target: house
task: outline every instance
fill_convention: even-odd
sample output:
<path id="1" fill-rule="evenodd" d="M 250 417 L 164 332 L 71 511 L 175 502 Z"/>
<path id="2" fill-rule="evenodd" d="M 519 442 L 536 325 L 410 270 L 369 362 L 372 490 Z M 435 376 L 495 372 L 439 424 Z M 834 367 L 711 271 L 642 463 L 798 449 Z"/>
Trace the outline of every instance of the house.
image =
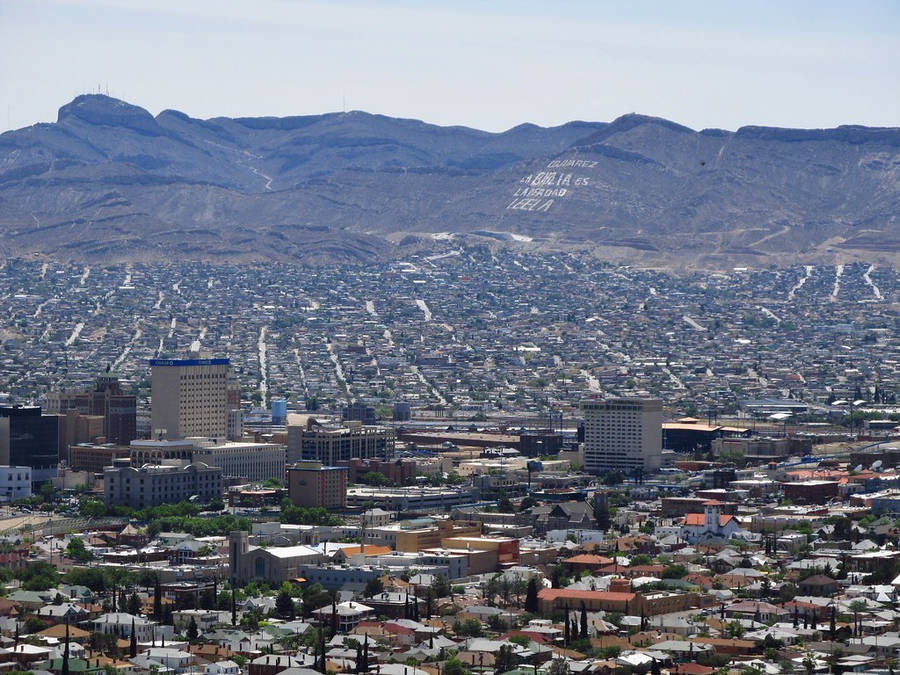
<path id="1" fill-rule="evenodd" d="M 403 593 L 385 591 L 369 598 L 364 599 L 365 604 L 373 609 L 373 613 L 378 616 L 383 615 L 393 619 L 413 618 L 416 614 L 416 605 L 418 605 L 419 616 L 424 616 L 426 609 L 426 601 L 416 596 Z"/>
<path id="2" fill-rule="evenodd" d="M 29 667 L 37 662 L 45 661 L 52 655 L 52 649 L 44 646 L 39 646 L 23 643 L 19 644 L 7 649 L 0 649 L 0 661 L 17 663 L 22 667 L 19 669 L 27 671 L 32 669 Z"/>
<path id="3" fill-rule="evenodd" d="M 249 675 L 275 675 L 290 668 L 305 668 L 304 662 L 294 656 L 270 654 L 261 656 L 250 662 L 249 667 Z"/>
<path id="4" fill-rule="evenodd" d="M 787 618 L 789 614 L 788 610 L 762 601 L 745 600 L 733 604 L 725 608 L 726 613 L 729 617 L 753 619 L 759 622 L 765 622 Z"/>
<path id="5" fill-rule="evenodd" d="M 37 612 L 37 616 L 43 619 L 49 620 L 58 623 L 63 622 L 67 619 L 72 623 L 76 623 L 87 617 L 89 613 L 83 606 L 73 603 L 61 603 L 57 605 L 52 604 L 41 607 Z"/>
<path id="6" fill-rule="evenodd" d="M 828 576 L 821 574 L 817 574 L 809 577 L 798 582 L 798 586 L 805 594 L 820 596 L 830 596 L 836 593 L 840 587 L 840 582 Z"/>
<path id="7" fill-rule="evenodd" d="M 195 657 L 190 653 L 173 648 L 161 647 L 152 647 L 143 651 L 143 653 L 146 657 L 167 667 L 172 669 L 176 673 L 181 673 L 193 668 Z"/>
<path id="8" fill-rule="evenodd" d="M 356 601 L 349 601 L 333 605 L 328 605 L 313 611 L 321 625 L 329 626 L 336 622 L 337 632 L 344 633 L 352 631 L 358 623 L 374 614 L 373 608 Z"/>
<path id="9" fill-rule="evenodd" d="M 204 666 L 204 675 L 240 675 L 241 669 L 239 665 L 233 661 L 229 660 L 224 660 L 213 663 L 209 663 Z"/>
<path id="10" fill-rule="evenodd" d="M 7 600 L 19 606 L 26 611 L 36 611 L 55 599 L 56 591 L 31 591 L 20 589 L 11 593 L 7 598 Z"/>

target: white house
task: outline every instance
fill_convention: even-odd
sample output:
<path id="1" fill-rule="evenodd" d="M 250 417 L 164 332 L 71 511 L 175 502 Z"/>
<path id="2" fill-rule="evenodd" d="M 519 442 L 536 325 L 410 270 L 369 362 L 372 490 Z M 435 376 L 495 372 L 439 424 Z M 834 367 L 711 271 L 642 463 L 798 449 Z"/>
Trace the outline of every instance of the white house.
<path id="1" fill-rule="evenodd" d="M 165 666 L 173 669 L 177 674 L 193 668 L 194 656 L 188 652 L 182 651 L 178 649 L 165 647 L 153 647 L 144 651 L 144 655 L 150 660 L 161 663 Z"/>
<path id="2" fill-rule="evenodd" d="M 159 641 L 164 638 L 171 640 L 174 635 L 174 627 L 165 625 L 160 625 L 141 616 L 137 616 L 123 612 L 112 612 L 103 615 L 91 622 L 93 632 L 116 635 L 121 639 L 130 639 L 133 621 L 137 642 L 145 642 Z"/>
<path id="3" fill-rule="evenodd" d="M 333 609 L 337 617 L 338 626 L 337 627 L 338 632 L 345 633 L 352 631 L 357 625 L 361 621 L 373 615 L 375 609 L 356 601 L 350 601 L 337 604 L 334 608 L 330 604 L 319 609 L 312 611 L 322 625 L 331 625 Z"/>
<path id="4" fill-rule="evenodd" d="M 174 626 L 182 631 L 186 630 L 190 624 L 192 617 L 200 633 L 207 633 L 213 630 L 217 624 L 230 622 L 230 611 L 203 610 L 193 609 L 187 610 L 180 610 L 173 612 L 173 622 Z"/>
<path id="5" fill-rule="evenodd" d="M 240 675 L 241 669 L 239 665 L 233 661 L 229 660 L 225 660 L 213 663 L 209 663 L 204 666 L 204 675 Z"/>

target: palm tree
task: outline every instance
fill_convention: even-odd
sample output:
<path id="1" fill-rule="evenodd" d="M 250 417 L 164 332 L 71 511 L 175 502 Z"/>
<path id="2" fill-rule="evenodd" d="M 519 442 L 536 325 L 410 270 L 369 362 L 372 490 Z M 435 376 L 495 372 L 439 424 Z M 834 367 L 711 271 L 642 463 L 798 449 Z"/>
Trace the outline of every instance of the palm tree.
<path id="1" fill-rule="evenodd" d="M 816 666 L 816 662 L 811 652 L 807 652 L 804 657 L 802 663 L 807 675 L 812 675 L 814 670 Z"/>

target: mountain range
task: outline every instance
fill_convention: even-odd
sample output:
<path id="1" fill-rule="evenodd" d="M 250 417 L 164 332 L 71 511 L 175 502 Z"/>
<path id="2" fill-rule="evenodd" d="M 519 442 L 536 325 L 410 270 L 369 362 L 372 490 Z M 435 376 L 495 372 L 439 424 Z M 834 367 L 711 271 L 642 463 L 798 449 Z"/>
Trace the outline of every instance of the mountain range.
<path id="1" fill-rule="evenodd" d="M 731 131 L 712 129 L 697 131 L 663 119 L 629 113 L 609 123 L 576 121 L 548 129 L 527 123 L 498 134 L 459 126 L 447 127 L 355 111 L 306 116 L 196 119 L 171 109 L 154 116 L 140 107 L 102 95 L 82 95 L 60 108 L 56 123 L 43 123 L 0 134 L 0 256 L 32 255 L 87 262 L 188 259 L 244 261 L 363 262 L 466 242 L 497 246 L 584 251 L 604 260 L 665 267 L 713 267 L 735 264 L 758 266 L 860 259 L 895 265 L 900 261 L 900 129 L 847 126 L 819 131 L 750 126 Z"/>

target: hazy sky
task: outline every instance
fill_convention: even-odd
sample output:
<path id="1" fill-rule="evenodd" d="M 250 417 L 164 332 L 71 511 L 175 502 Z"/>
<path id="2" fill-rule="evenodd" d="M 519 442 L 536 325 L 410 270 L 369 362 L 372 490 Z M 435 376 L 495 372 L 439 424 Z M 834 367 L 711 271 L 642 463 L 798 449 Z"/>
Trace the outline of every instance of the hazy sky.
<path id="1" fill-rule="evenodd" d="M 549 126 L 573 119 L 607 121 L 630 111 L 660 116 L 694 127 L 736 128 L 745 124 L 815 127 L 843 124 L 900 125 L 900 1 L 691 1 L 687 0 L 550 2 L 468 0 L 319 2 L 289 0 L 0 0 L 0 126 L 3 130 L 56 119 L 57 109 L 78 94 L 100 89 L 156 113 L 171 107 L 196 117 L 313 114 L 350 108 L 498 131 L 527 121 Z"/>

